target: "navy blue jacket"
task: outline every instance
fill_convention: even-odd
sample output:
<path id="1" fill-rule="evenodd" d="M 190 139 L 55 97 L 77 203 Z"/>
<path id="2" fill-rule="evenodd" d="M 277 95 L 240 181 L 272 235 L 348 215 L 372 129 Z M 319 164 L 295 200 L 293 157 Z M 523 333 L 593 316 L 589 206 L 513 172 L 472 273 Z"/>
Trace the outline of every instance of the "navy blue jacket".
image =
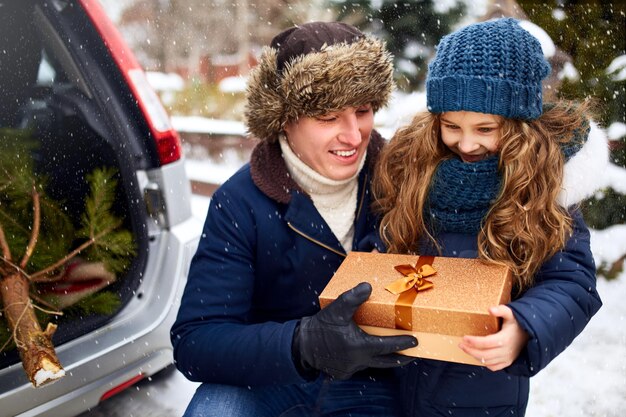
<path id="1" fill-rule="evenodd" d="M 198 249 L 193 259 L 177 319 L 171 331 L 176 366 L 189 380 L 235 385 L 251 385 L 301 383 L 305 382 L 292 361 L 291 349 L 294 327 L 299 319 L 319 312 L 319 295 L 345 257 L 344 249 L 314 206 L 309 196 L 301 190 L 288 174 L 278 144 L 261 143 L 254 150 L 251 161 L 220 187 L 213 195 Z M 374 131 L 368 149 L 366 163 L 360 173 L 355 223 L 354 250 L 371 250 L 370 241 L 375 232 L 375 219 L 369 215 L 370 196 L 368 179 L 384 140 Z"/>
<path id="2" fill-rule="evenodd" d="M 579 212 L 574 214 L 573 235 L 568 241 L 565 248 L 543 264 L 535 277 L 535 285 L 518 298 L 508 304 L 520 325 L 531 337 L 515 363 L 502 371 L 494 372 L 482 367 L 431 360 L 419 359 L 399 371 L 403 379 L 403 393 L 407 414 L 413 417 L 448 416 L 524 416 L 529 394 L 529 378 L 541 370 L 571 343 L 602 305 L 596 289 L 595 268 L 590 247 L 589 232 Z M 477 235 L 446 233 L 437 237 L 442 246 L 443 257 L 477 258 Z M 423 255 L 438 255 L 434 250 Z"/>

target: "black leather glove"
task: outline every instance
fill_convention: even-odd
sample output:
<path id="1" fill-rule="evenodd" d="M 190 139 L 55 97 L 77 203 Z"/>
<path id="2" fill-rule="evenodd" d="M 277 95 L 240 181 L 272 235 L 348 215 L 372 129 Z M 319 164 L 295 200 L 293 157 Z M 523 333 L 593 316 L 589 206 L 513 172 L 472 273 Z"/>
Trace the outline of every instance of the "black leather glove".
<path id="1" fill-rule="evenodd" d="M 412 336 L 372 336 L 360 329 L 353 320 L 353 316 L 358 307 L 369 298 L 373 287 L 368 283 L 364 282 L 345 292 L 328 306 L 313 316 L 303 318 L 295 330 L 292 349 L 296 364 L 305 372 L 313 369 L 321 371 L 336 379 L 349 379 L 355 372 L 369 367 L 380 368 L 388 368 L 406 365 L 415 358 L 393 352 L 417 346 L 417 339 Z"/>

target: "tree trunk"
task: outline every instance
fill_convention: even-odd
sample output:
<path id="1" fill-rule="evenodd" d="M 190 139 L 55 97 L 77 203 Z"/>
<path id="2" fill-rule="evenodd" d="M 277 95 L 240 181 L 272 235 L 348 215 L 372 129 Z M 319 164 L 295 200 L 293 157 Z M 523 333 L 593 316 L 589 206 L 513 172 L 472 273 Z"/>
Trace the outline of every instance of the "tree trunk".
<path id="1" fill-rule="evenodd" d="M 42 331 L 36 316 L 32 302 L 29 295 L 29 281 L 22 273 L 11 273 L 0 280 L 0 291 L 7 321 L 11 330 L 26 373 L 32 384 L 37 387 L 62 377 L 65 373 L 56 355 L 51 339 L 53 334 L 56 329 L 56 325 L 49 323 L 45 331 Z"/>

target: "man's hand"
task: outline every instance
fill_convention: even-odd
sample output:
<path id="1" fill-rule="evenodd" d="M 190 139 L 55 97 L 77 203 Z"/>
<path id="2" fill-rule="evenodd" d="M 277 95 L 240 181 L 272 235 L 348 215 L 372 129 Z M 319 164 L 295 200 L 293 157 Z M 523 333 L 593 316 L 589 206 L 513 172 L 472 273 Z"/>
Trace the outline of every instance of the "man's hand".
<path id="1" fill-rule="evenodd" d="M 359 328 L 353 320 L 353 316 L 358 307 L 369 298 L 372 289 L 370 284 L 364 282 L 345 292 L 329 305 L 313 316 L 303 318 L 296 329 L 292 348 L 296 362 L 304 370 L 312 368 L 324 372 L 337 379 L 349 379 L 355 372 L 369 367 L 380 368 L 387 368 L 400 366 L 410 363 L 414 358 L 395 353 L 397 351 L 417 346 L 418 342 L 413 336 L 373 336 L 366 333 Z"/>

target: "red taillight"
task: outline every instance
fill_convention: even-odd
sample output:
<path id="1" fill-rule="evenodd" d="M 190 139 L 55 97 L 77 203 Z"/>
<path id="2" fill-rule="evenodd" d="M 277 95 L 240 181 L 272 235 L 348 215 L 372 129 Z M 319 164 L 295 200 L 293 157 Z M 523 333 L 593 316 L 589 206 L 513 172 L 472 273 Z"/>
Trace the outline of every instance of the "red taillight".
<path id="1" fill-rule="evenodd" d="M 179 136 L 175 130 L 171 130 L 159 136 L 155 136 L 159 158 L 162 165 L 177 161 L 182 158 L 182 148 Z"/>
<path id="2" fill-rule="evenodd" d="M 100 397 L 100 401 L 103 401 L 121 392 L 145 378 L 145 376 L 142 372 L 134 377 L 118 385 L 110 390 L 106 392 Z"/>
<path id="3" fill-rule="evenodd" d="M 162 164 L 170 163 L 180 159 L 182 155 L 182 149 L 180 140 L 178 134 L 173 128 L 169 118 L 158 97 L 147 81 L 144 71 L 140 68 L 135 68 L 125 71 L 134 93 L 144 113 L 150 121 L 151 125 L 151 132 L 156 143 L 159 157 Z"/>
<path id="4" fill-rule="evenodd" d="M 143 70 L 130 49 L 126 44 L 119 33 L 102 8 L 98 0 L 79 0 L 101 36 L 129 85 L 133 94 L 149 125 L 151 133 L 155 141 L 160 162 L 163 165 L 179 160 L 182 156 L 182 147 L 178 134 L 173 128 L 167 114 L 155 92 L 148 83 Z"/>

